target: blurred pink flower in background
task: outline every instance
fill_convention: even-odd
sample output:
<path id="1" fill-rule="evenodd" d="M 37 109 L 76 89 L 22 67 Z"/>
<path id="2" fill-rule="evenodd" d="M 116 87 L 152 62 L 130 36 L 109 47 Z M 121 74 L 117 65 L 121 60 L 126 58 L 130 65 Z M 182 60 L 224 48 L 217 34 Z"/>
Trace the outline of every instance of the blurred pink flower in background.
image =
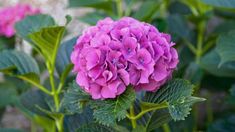
<path id="1" fill-rule="evenodd" d="M 137 90 L 155 91 L 170 78 L 179 61 L 177 51 L 173 48 L 174 44 L 171 40 L 170 34 L 160 33 L 155 27 L 147 23 L 141 22 L 129 17 L 125 17 L 116 21 L 109 18 L 99 21 L 96 26 L 93 26 L 87 29 L 78 39 L 71 56 L 72 63 L 74 64 L 74 70 L 77 74 L 76 82 L 87 92 L 92 95 L 92 99 L 99 99 L 114 98 L 123 93 L 128 85 L 130 85 Z"/>
<path id="2" fill-rule="evenodd" d="M 24 4 L 26 5 L 21 4 L 17 4 L 17 5 L 9 7 L 7 7 L 0 9 L 0 36 L 3 36 L 10 37 L 14 36 L 15 32 L 14 27 L 15 23 L 23 19 L 28 15 L 32 15 L 40 13 L 40 10 L 38 9 L 33 9 L 30 5 Z"/>

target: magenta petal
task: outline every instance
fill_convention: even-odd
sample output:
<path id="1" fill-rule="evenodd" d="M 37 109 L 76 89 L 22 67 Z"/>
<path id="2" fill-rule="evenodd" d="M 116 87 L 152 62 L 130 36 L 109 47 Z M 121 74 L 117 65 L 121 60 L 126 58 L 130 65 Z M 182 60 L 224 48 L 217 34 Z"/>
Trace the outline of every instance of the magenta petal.
<path id="1" fill-rule="evenodd" d="M 128 86 L 130 82 L 130 77 L 127 71 L 123 69 L 120 69 L 118 72 L 122 81 L 123 81 L 126 86 Z"/>
<path id="2" fill-rule="evenodd" d="M 126 86 L 122 83 L 118 86 L 117 91 L 117 95 L 119 95 L 123 93 L 126 89 Z"/>
<path id="3" fill-rule="evenodd" d="M 150 75 L 148 71 L 142 70 L 141 72 L 141 76 L 139 82 L 140 83 L 149 83 L 149 77 Z"/>
<path id="4" fill-rule="evenodd" d="M 165 64 L 160 64 L 162 63 L 158 64 L 158 62 L 155 66 L 153 77 L 155 79 L 153 80 L 160 81 L 167 77 L 168 73 L 167 69 L 166 68 Z"/>
<path id="5" fill-rule="evenodd" d="M 101 97 L 101 87 L 99 85 L 95 84 L 91 84 L 90 87 L 90 92 L 92 96 L 93 99 L 100 99 Z"/>
<path id="6" fill-rule="evenodd" d="M 99 57 L 101 53 L 99 51 L 95 50 L 91 50 L 90 52 L 86 53 L 87 66 L 87 70 L 89 70 L 96 66 L 99 62 Z"/>
<path id="7" fill-rule="evenodd" d="M 105 70 L 102 74 L 104 78 L 106 81 L 106 82 L 110 80 L 113 76 L 112 72 L 111 72 L 107 70 Z"/>
<path id="8" fill-rule="evenodd" d="M 104 87 L 102 87 L 101 93 L 103 98 L 115 98 L 116 97 L 117 87 L 116 85 L 110 84 L 108 86 Z"/>
<path id="9" fill-rule="evenodd" d="M 81 86 L 87 88 L 89 88 L 89 83 L 88 78 L 84 72 L 78 72 L 77 76 L 76 77 L 76 82 Z"/>

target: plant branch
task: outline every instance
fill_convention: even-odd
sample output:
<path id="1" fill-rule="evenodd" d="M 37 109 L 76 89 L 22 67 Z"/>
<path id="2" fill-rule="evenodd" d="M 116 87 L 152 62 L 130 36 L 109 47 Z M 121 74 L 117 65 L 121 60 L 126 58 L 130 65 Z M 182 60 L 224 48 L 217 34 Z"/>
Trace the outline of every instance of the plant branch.
<path id="1" fill-rule="evenodd" d="M 202 54 L 202 48 L 204 37 L 205 23 L 205 21 L 201 21 L 201 23 L 200 21 L 197 27 L 198 29 L 197 43 L 197 47 L 196 58 L 196 63 L 199 64 L 200 62 L 200 61 Z"/>
<path id="2" fill-rule="evenodd" d="M 182 40 L 186 43 L 184 43 L 195 55 L 197 53 L 197 49 L 194 47 L 192 43 L 185 39 Z"/>
<path id="3" fill-rule="evenodd" d="M 43 86 L 27 78 L 23 76 L 16 76 L 19 78 L 29 83 L 38 88 L 42 91 L 49 95 L 52 95 L 52 93 Z"/>
<path id="4" fill-rule="evenodd" d="M 138 115 L 134 116 L 133 116 L 130 114 L 128 114 L 126 115 L 128 119 L 129 118 L 131 120 L 136 120 L 142 117 L 145 113 L 155 110 L 166 108 L 169 106 L 167 105 L 169 104 L 165 103 L 164 104 L 158 107 L 154 107 L 144 110 L 141 111 Z"/>
<path id="5" fill-rule="evenodd" d="M 123 14 L 122 4 L 122 0 L 116 0 L 117 10 L 118 17 L 121 18 Z"/>

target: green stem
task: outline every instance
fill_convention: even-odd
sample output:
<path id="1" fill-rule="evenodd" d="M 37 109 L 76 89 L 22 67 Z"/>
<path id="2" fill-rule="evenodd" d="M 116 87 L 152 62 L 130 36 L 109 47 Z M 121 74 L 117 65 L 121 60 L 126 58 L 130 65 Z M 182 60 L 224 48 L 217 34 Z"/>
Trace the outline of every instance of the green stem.
<path id="1" fill-rule="evenodd" d="M 213 111 L 211 106 L 212 104 L 210 93 L 208 92 L 206 104 L 207 120 L 207 125 L 209 126 L 213 120 Z"/>
<path id="2" fill-rule="evenodd" d="M 134 106 L 132 105 L 130 109 L 130 115 L 131 117 L 135 117 Z M 136 119 L 130 119 L 132 124 L 132 127 L 135 128 L 136 128 L 137 122 L 136 124 Z"/>
<path id="3" fill-rule="evenodd" d="M 50 77 L 50 82 L 52 91 L 53 95 L 52 93 L 54 100 L 56 111 L 60 110 L 59 109 L 59 95 L 56 90 L 55 86 L 54 77 L 54 70 L 50 70 L 52 71 L 49 70 Z"/>
<path id="4" fill-rule="evenodd" d="M 164 124 L 162 127 L 164 132 L 171 132 L 170 128 L 168 124 Z"/>
<path id="5" fill-rule="evenodd" d="M 206 43 L 204 47 L 203 46 L 202 54 L 204 54 L 212 47 L 216 44 L 215 40 L 211 41 L 208 41 L 210 42 Z"/>
<path id="6" fill-rule="evenodd" d="M 136 0 L 131 0 L 131 1 L 127 8 L 125 12 L 125 16 L 129 16 L 131 12 L 132 7 L 135 1 Z"/>
<path id="7" fill-rule="evenodd" d="M 192 43 L 185 39 L 182 40 L 186 43 L 183 43 L 195 54 L 197 54 L 197 49 L 194 47 Z"/>
<path id="8" fill-rule="evenodd" d="M 58 132 L 64 132 L 63 124 L 64 118 L 64 116 L 62 116 L 62 117 L 55 120 L 56 125 L 58 130 Z"/>
<path id="9" fill-rule="evenodd" d="M 158 107 L 155 107 L 141 111 L 138 115 L 134 116 L 130 115 L 132 114 L 130 113 L 131 114 L 126 116 L 131 120 L 136 120 L 142 117 L 145 113 L 155 110 L 166 108 L 169 106 L 167 105 L 169 104 L 165 103 L 164 104 Z"/>
<path id="10" fill-rule="evenodd" d="M 123 14 L 122 4 L 122 0 L 116 0 L 117 9 L 118 17 L 121 18 Z"/>
<path id="11" fill-rule="evenodd" d="M 197 29 L 198 27 L 197 45 L 196 60 L 196 63 L 199 64 L 200 62 L 200 61 L 202 54 L 202 48 L 204 36 L 205 26 L 205 21 L 200 21 L 202 22 L 199 22 Z"/>
<path id="12" fill-rule="evenodd" d="M 41 85 L 23 76 L 16 76 L 19 78 L 33 85 L 34 86 L 35 86 L 41 90 L 42 91 L 49 95 L 52 95 L 52 93 L 44 87 Z"/>

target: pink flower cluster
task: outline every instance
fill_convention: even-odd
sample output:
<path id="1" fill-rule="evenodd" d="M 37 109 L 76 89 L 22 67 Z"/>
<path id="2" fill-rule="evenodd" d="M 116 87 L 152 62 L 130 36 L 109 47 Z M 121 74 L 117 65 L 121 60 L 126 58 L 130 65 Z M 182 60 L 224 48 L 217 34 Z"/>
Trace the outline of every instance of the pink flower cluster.
<path id="1" fill-rule="evenodd" d="M 137 90 L 155 91 L 171 77 L 172 72 L 176 67 L 178 63 L 178 52 L 172 47 L 174 44 L 171 40 L 170 35 L 161 33 L 153 26 L 147 23 L 141 22 L 129 17 L 125 17 L 117 21 L 107 18 L 98 22 L 96 26 L 93 26 L 87 29 L 78 39 L 71 56 L 72 63 L 74 64 L 74 72 L 77 72 L 76 82 L 87 92 L 92 95 L 92 99 L 99 99 L 114 98 L 123 93 L 128 85 L 132 85 Z"/>
<path id="2" fill-rule="evenodd" d="M 23 5 L 17 4 L 16 6 L 8 7 L 1 9 L 0 10 L 0 36 L 11 37 L 15 34 L 14 26 L 16 22 L 20 21 L 28 15 L 32 15 L 40 13 L 41 12 L 37 9 L 33 9 L 31 6 L 27 5 Z"/>

